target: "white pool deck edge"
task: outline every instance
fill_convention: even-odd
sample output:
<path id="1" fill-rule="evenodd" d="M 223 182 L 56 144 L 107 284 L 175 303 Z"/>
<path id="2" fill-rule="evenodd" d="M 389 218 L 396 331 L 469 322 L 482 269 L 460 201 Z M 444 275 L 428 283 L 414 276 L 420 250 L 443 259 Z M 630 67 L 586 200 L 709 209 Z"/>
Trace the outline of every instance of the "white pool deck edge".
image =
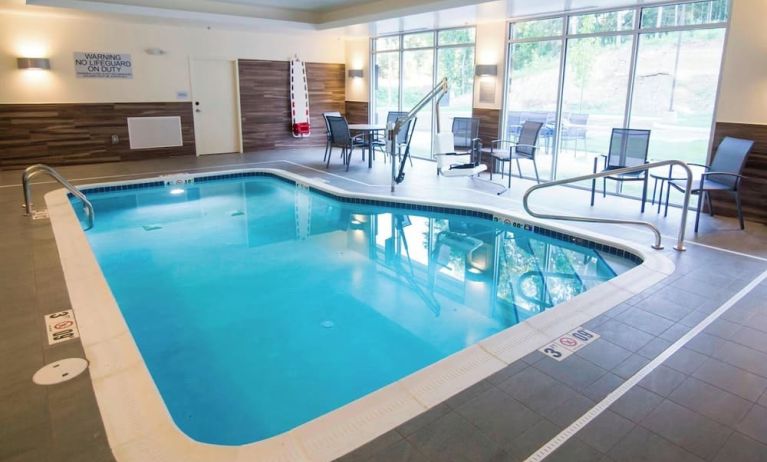
<path id="1" fill-rule="evenodd" d="M 338 196 L 464 209 L 493 214 L 500 219 L 532 224 L 630 251 L 644 260 L 642 264 L 566 302 L 496 334 L 344 406 L 272 438 L 240 446 L 223 446 L 198 442 L 185 435 L 174 423 L 144 362 L 70 203 L 65 188 L 49 192 L 45 197 L 72 306 L 78 323 L 96 397 L 112 451 L 118 462 L 152 462 L 329 461 L 346 454 L 487 377 L 544 345 L 666 278 L 675 270 L 674 264 L 660 252 L 619 239 L 527 217 L 517 216 L 496 208 L 465 203 L 418 199 L 388 194 L 374 194 L 351 192 L 320 181 L 278 169 L 251 168 L 191 174 L 195 177 L 257 171 L 270 173 Z M 140 183 L 161 179 L 156 177 L 84 186 L 79 188 Z"/>

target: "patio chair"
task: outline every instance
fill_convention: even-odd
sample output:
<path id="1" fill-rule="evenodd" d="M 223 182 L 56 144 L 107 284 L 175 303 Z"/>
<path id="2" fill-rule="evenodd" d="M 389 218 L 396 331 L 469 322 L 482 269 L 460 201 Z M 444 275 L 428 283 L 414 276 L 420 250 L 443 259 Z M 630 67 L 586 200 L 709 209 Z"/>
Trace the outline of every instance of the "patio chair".
<path id="1" fill-rule="evenodd" d="M 485 150 L 491 157 L 493 161 L 493 167 L 490 173 L 490 180 L 500 163 L 500 170 L 503 179 L 503 162 L 509 162 L 509 172 L 508 187 L 511 188 L 511 161 L 514 160 L 517 166 L 520 178 L 522 178 L 521 167 L 519 161 L 521 159 L 531 160 L 533 164 L 537 182 L 540 183 L 535 157 L 539 148 L 538 143 L 539 137 L 544 123 L 527 120 L 523 123 L 517 141 L 505 140 L 492 140 L 489 151 Z"/>
<path id="2" fill-rule="evenodd" d="M 386 146 L 385 131 L 383 136 L 377 136 L 373 143 L 373 147 L 385 154 L 384 161 L 389 154 L 386 150 Z M 414 124 L 409 122 L 406 127 L 404 125 L 398 134 L 397 144 L 400 146 L 407 144 L 409 139 L 408 135 L 409 127 Z M 386 127 L 395 122 L 401 117 L 407 116 L 408 112 L 393 111 L 389 111 L 386 120 Z"/>
<path id="3" fill-rule="evenodd" d="M 480 122 L 478 118 L 470 117 L 455 117 L 452 122 L 452 126 L 451 130 L 453 135 L 455 153 L 459 155 L 466 154 L 476 155 L 480 141 L 479 136 L 479 126 Z"/>
<path id="4" fill-rule="evenodd" d="M 331 133 L 327 117 L 342 117 L 341 113 L 336 111 L 337 112 L 324 112 L 322 115 L 325 126 L 326 132 L 326 141 L 324 157 L 323 158 L 323 162 L 326 162 L 329 154 L 329 150 L 331 149 L 331 139 L 332 141 Z"/>
<path id="5" fill-rule="evenodd" d="M 601 154 L 604 159 L 604 165 L 601 172 L 607 172 L 618 169 L 637 166 L 646 164 L 649 145 L 650 130 L 628 129 L 612 128 L 609 150 L 607 155 Z M 619 182 L 620 186 L 624 181 L 643 181 L 641 212 L 644 212 L 647 193 L 648 177 L 648 171 L 643 171 L 603 177 L 603 197 L 606 197 L 606 185 L 608 179 Z M 596 182 L 596 177 L 592 180 L 591 197 L 591 206 L 594 205 Z M 594 157 L 593 173 L 597 174 L 598 164 L 598 157 Z"/>
<path id="6" fill-rule="evenodd" d="M 582 140 L 584 152 L 587 152 L 586 137 L 589 114 L 574 113 L 567 116 L 567 125 L 563 124 L 561 138 L 563 146 L 568 141 L 572 141 L 574 157 L 577 156 L 578 142 Z"/>
<path id="7" fill-rule="evenodd" d="M 693 182 L 691 194 L 698 194 L 698 201 L 695 224 L 695 232 L 698 232 L 700 216 L 702 208 L 703 196 L 706 196 L 710 215 L 714 216 L 711 198 L 711 192 L 717 191 L 728 192 L 734 196 L 740 228 L 744 230 L 744 221 L 740 196 L 740 183 L 743 178 L 742 171 L 755 141 L 729 137 L 725 137 L 718 146 L 711 165 L 706 165 L 691 163 L 687 164 L 703 167 L 706 171 L 701 174 L 700 181 L 696 186 Z M 673 188 L 684 193 L 686 182 L 677 179 L 673 179 L 668 182 L 670 186 L 667 190 L 665 209 L 668 209 L 670 190 Z"/>
<path id="8" fill-rule="evenodd" d="M 362 134 L 351 137 L 348 124 L 344 117 L 326 116 L 330 130 L 331 135 L 329 151 L 327 157 L 326 164 L 326 168 L 329 168 L 331 157 L 333 147 L 338 147 L 342 149 L 341 153 L 343 160 L 346 165 L 346 169 L 348 172 L 351 157 L 354 147 L 361 147 L 365 145 Z"/>

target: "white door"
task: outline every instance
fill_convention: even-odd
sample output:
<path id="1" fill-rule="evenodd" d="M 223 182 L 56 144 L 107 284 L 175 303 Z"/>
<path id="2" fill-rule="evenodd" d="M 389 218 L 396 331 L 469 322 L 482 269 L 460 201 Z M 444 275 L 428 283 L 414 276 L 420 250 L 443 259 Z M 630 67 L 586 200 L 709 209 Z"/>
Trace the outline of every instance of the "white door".
<path id="1" fill-rule="evenodd" d="M 240 142 L 238 94 L 236 71 L 236 61 L 221 59 L 192 59 L 190 63 L 196 149 L 197 155 L 240 152 Z"/>

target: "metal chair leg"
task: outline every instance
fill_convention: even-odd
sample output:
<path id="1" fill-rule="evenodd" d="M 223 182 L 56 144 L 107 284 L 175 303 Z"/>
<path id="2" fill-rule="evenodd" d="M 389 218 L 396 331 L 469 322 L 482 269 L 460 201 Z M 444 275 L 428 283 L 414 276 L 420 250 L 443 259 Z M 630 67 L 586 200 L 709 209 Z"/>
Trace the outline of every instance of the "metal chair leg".
<path id="1" fill-rule="evenodd" d="M 706 192 L 702 190 L 700 190 L 698 200 L 696 215 L 695 225 L 694 232 L 697 233 L 699 228 L 699 223 L 703 200 L 704 200 L 703 195 L 707 193 Z"/>
<path id="2" fill-rule="evenodd" d="M 744 230 L 744 219 L 742 210 L 742 206 L 740 198 L 739 191 L 736 191 L 735 194 L 736 206 L 741 230 Z"/>
<path id="3" fill-rule="evenodd" d="M 596 182 L 596 178 L 592 178 L 591 199 L 591 204 L 592 208 L 594 206 L 595 196 Z M 597 174 L 597 159 L 596 157 L 594 158 L 593 173 Z"/>
<path id="4" fill-rule="evenodd" d="M 536 162 L 534 158 L 531 160 L 533 161 L 534 169 L 535 174 L 537 183 L 540 184 L 540 180 Z"/>
<path id="5" fill-rule="evenodd" d="M 644 213 L 647 193 L 648 187 L 648 176 L 646 172 L 647 171 L 645 171 L 643 183 L 643 190 L 641 208 L 641 213 Z"/>
<path id="6" fill-rule="evenodd" d="M 523 176 L 522 177 L 521 166 L 519 160 L 519 158 L 515 159 L 515 160 L 518 170 L 520 180 Z M 511 172 L 511 170 L 509 171 Z M 509 174 L 511 175 L 511 173 Z"/>
<path id="7" fill-rule="evenodd" d="M 709 213 L 712 218 L 714 216 L 713 205 L 710 193 L 708 193 L 706 194 L 708 209 L 709 207 Z"/>

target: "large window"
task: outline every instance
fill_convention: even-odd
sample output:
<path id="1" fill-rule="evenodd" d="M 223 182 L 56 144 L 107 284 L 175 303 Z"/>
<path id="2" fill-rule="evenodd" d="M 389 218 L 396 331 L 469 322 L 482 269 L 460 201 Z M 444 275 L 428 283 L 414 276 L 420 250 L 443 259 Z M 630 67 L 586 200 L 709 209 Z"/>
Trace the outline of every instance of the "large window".
<path id="1" fill-rule="evenodd" d="M 512 140 L 525 120 L 536 120 L 544 123 L 539 143 L 541 147 L 538 164 L 545 178 L 565 178 L 591 172 L 594 157 L 606 153 L 612 128 L 644 128 L 652 130 L 648 160 L 675 159 L 704 163 L 707 157 L 729 5 L 727 0 L 712 0 L 646 7 L 639 7 L 514 22 L 509 27 L 509 48 L 503 136 Z M 637 195 L 640 188 L 627 185 L 624 194 Z"/>
<path id="2" fill-rule="evenodd" d="M 440 103 L 440 122 L 442 130 L 449 130 L 453 117 L 471 116 L 474 78 L 474 56 L 475 28 L 457 28 L 436 31 L 422 32 L 375 38 L 372 42 L 372 54 L 375 65 L 371 115 L 373 123 L 386 123 L 387 114 L 391 111 L 408 111 L 445 76 L 449 79 L 450 93 Z M 435 128 L 433 105 L 419 111 L 410 152 L 417 157 L 431 158 L 433 133 Z"/>

